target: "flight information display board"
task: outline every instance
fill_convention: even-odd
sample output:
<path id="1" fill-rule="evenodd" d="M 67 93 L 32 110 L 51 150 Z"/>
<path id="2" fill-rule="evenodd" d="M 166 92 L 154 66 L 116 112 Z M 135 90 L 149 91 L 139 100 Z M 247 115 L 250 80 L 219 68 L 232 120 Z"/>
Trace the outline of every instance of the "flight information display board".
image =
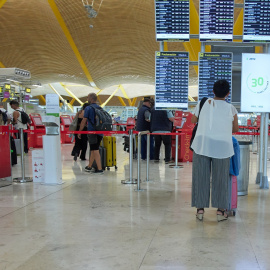
<path id="1" fill-rule="evenodd" d="M 156 24 L 156 37 L 157 41 L 189 41 L 189 0 L 155 0 Z"/>
<path id="2" fill-rule="evenodd" d="M 155 107 L 157 110 L 168 109 L 182 109 L 186 110 L 188 107 L 188 92 L 189 70 L 189 52 L 156 52 L 156 58 L 155 85 Z"/>
<path id="3" fill-rule="evenodd" d="M 270 54 L 248 54 L 242 53 L 242 62 L 241 85 L 241 112 L 270 112 L 270 79 L 269 70 Z"/>
<path id="4" fill-rule="evenodd" d="M 233 39 L 234 10 L 234 0 L 200 0 L 200 26 L 199 37 L 200 41 L 232 41 Z"/>
<path id="5" fill-rule="evenodd" d="M 270 0 L 245 0 L 244 9 L 244 25 L 243 38 L 243 42 L 270 42 Z"/>
<path id="6" fill-rule="evenodd" d="M 213 87 L 214 83 L 218 80 L 223 79 L 227 80 L 232 87 L 232 53 L 199 53 L 199 101 L 204 97 L 214 97 L 213 91 Z M 230 103 L 231 99 L 231 92 L 227 99 Z"/>

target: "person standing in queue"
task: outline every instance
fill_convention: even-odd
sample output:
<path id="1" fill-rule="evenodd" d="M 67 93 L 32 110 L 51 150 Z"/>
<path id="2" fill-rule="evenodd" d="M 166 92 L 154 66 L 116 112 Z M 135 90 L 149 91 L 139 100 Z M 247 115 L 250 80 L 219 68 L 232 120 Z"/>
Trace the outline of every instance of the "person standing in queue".
<path id="1" fill-rule="evenodd" d="M 90 153 L 91 153 L 88 166 L 85 167 L 85 171 L 97 174 L 103 174 L 100 155 L 99 150 L 100 143 L 103 137 L 103 135 L 99 134 L 88 134 L 88 140 L 90 147 Z M 99 108 L 100 107 L 96 104 L 97 100 L 97 95 L 94 93 L 90 93 L 88 96 L 88 102 L 90 105 L 85 108 L 84 115 L 83 119 L 82 119 L 79 131 L 83 130 L 86 124 L 87 124 L 87 130 L 90 131 L 95 131 L 95 111 L 93 107 Z M 97 170 L 92 170 L 93 163 L 95 161 L 97 166 Z M 78 134 L 78 138 L 80 139 L 82 134 Z"/>
<path id="2" fill-rule="evenodd" d="M 22 121 L 21 112 L 24 112 L 24 109 L 19 107 L 19 105 L 18 101 L 14 100 L 10 101 L 10 103 L 11 108 L 15 111 L 12 113 L 13 121 L 12 123 L 15 127 L 18 130 L 22 128 L 23 130 L 27 130 L 28 128 L 27 124 L 23 124 Z M 28 153 L 28 137 L 26 132 L 23 133 L 24 147 L 24 152 L 27 153 Z M 18 132 L 18 139 L 20 139 L 20 135 Z"/>
<path id="3" fill-rule="evenodd" d="M 160 149 L 162 141 L 165 147 L 165 164 L 167 164 L 171 162 L 171 135 L 166 135 L 166 133 L 170 133 L 172 130 L 172 124 L 174 120 L 174 117 L 171 111 L 162 110 L 158 110 L 152 109 L 151 116 L 151 133 L 164 133 L 164 135 L 154 135 L 155 146 L 154 147 L 154 161 L 159 163 Z"/>
<path id="4" fill-rule="evenodd" d="M 139 109 L 137 117 L 136 128 L 137 131 L 150 131 L 151 110 L 151 101 L 150 97 L 145 97 L 143 101 L 143 106 Z M 146 160 L 147 146 L 147 135 L 142 135 L 141 138 L 141 158 L 142 160 Z M 154 160 L 154 141 L 153 136 L 150 136 L 150 160 Z"/>
<path id="5" fill-rule="evenodd" d="M 75 134 L 75 144 L 72 151 L 71 155 L 74 156 L 74 160 L 75 162 L 80 155 L 80 157 L 81 160 L 86 160 L 85 155 L 86 155 L 88 139 L 87 136 L 87 134 L 81 134 L 81 139 L 79 139 L 77 134 Z M 81 123 L 83 119 L 84 115 L 85 108 L 90 104 L 88 103 L 84 103 L 81 110 L 77 112 L 76 117 L 78 117 L 78 121 L 76 130 L 77 132 L 80 128 Z M 83 130 L 83 131 L 87 131 L 87 126 L 86 124 Z"/>
<path id="6" fill-rule="evenodd" d="M 230 157 L 234 155 L 232 136 L 233 133 L 238 131 L 238 124 L 237 111 L 235 107 L 224 100 L 229 96 L 230 88 L 228 81 L 224 80 L 217 80 L 214 84 L 213 90 L 215 97 L 207 99 L 199 113 L 200 103 L 196 106 L 194 114 L 192 117 L 192 123 L 198 123 L 196 134 L 191 146 L 193 150 L 192 177 L 192 207 L 197 207 L 197 213 L 196 215 L 199 220 L 203 220 L 204 208 L 209 208 L 210 194 L 210 179 L 212 175 L 211 194 L 211 203 L 212 207 L 217 208 L 217 221 L 227 220 L 228 216 L 225 211 L 228 205 L 228 188 L 230 161 Z"/>

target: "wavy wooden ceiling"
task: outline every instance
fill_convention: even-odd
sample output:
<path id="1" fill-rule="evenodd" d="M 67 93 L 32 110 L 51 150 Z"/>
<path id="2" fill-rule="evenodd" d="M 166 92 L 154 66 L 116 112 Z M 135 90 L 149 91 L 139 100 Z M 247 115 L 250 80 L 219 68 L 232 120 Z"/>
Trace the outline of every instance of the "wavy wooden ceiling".
<path id="1" fill-rule="evenodd" d="M 154 84 L 154 52 L 159 49 L 159 44 L 155 40 L 155 23 L 154 0 L 103 0 L 102 4 L 97 17 L 93 19 L 89 19 L 81 0 L 54 0 L 56 5 L 79 51 L 84 62 L 96 85 L 102 89 L 109 86 L 127 83 L 139 83 Z M 18 67 L 31 71 L 33 80 L 39 80 L 42 84 L 63 81 L 89 85 L 87 78 L 55 16 L 50 4 L 53 0 L 7 0 L 0 10 L 0 31 L 1 35 L 0 54 L 0 61 L 6 67 Z M 180 43 L 169 43 L 169 50 L 185 51 L 184 46 Z M 101 0 L 94 0 L 94 7 L 97 11 Z M 192 67 L 190 77 L 196 76 Z M 198 11 L 198 0 L 194 4 Z M 93 28 L 88 27 L 92 24 Z M 237 3 L 243 2 L 238 0 Z"/>

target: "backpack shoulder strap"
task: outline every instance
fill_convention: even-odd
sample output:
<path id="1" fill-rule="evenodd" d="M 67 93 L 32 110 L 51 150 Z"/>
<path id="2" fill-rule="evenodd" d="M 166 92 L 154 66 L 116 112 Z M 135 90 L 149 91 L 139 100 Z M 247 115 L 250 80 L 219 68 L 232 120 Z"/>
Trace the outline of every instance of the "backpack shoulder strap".
<path id="1" fill-rule="evenodd" d="M 199 120 L 199 116 L 202 108 L 204 104 L 208 98 L 206 97 L 204 97 L 200 102 L 200 107 L 198 116 L 198 120 Z"/>

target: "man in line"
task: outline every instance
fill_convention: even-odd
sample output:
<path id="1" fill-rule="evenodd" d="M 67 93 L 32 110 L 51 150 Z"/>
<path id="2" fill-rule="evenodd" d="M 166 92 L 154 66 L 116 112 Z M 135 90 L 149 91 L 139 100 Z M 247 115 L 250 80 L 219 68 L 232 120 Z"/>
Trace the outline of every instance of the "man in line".
<path id="1" fill-rule="evenodd" d="M 150 131 L 151 108 L 151 101 L 150 97 L 145 97 L 143 101 L 143 106 L 139 109 L 137 117 L 136 130 L 139 131 Z M 141 158 L 142 160 L 146 160 L 147 145 L 147 135 L 142 135 L 141 138 Z M 154 143 L 153 136 L 150 136 L 150 159 L 153 160 L 154 158 L 154 151 L 153 147 Z"/>
<path id="2" fill-rule="evenodd" d="M 24 112 L 23 108 L 20 108 L 19 105 L 18 101 L 14 100 L 13 99 L 10 103 L 11 108 L 14 110 L 13 115 L 12 113 L 13 118 L 13 122 L 12 123 L 15 127 L 18 130 L 22 128 L 23 130 L 27 130 L 28 129 L 27 124 L 23 124 L 22 121 L 21 112 Z M 28 153 L 28 138 L 27 133 L 24 132 L 23 134 L 24 146 L 24 152 L 27 153 Z M 18 134 L 18 138 L 20 138 L 20 134 Z"/>
<path id="3" fill-rule="evenodd" d="M 151 113 L 151 132 L 154 133 L 164 133 L 164 135 L 154 135 L 155 142 L 154 153 L 154 158 L 155 162 L 159 162 L 160 150 L 160 149 L 162 141 L 165 147 L 165 164 L 166 164 L 170 163 L 171 159 L 171 135 L 166 135 L 166 133 L 170 133 L 172 130 L 172 122 L 175 120 L 171 111 L 161 110 L 157 110 L 153 109 Z"/>
<path id="4" fill-rule="evenodd" d="M 11 114 L 6 111 L 8 110 L 5 110 L 4 105 L 4 103 L 2 102 L 0 102 L 0 109 L 1 113 L 5 114 L 7 118 L 7 122 L 2 124 L 6 125 L 9 124 L 10 124 L 12 119 L 12 118 Z"/>
<path id="5" fill-rule="evenodd" d="M 100 155 L 99 150 L 100 143 L 102 139 L 103 135 L 99 134 L 88 134 L 88 139 L 90 147 L 90 153 L 91 153 L 88 166 L 85 167 L 85 171 L 97 174 L 103 174 Z M 100 107 L 96 104 L 97 100 L 97 95 L 94 93 L 90 93 L 88 96 L 88 102 L 90 105 L 86 107 L 84 113 L 84 117 L 81 123 L 79 131 L 82 131 L 86 124 L 87 122 L 87 130 L 90 131 L 95 131 L 95 111 L 93 107 L 99 108 Z M 93 162 L 95 161 L 97 166 L 97 170 L 92 170 Z M 78 138 L 80 139 L 82 134 L 78 134 Z"/>

